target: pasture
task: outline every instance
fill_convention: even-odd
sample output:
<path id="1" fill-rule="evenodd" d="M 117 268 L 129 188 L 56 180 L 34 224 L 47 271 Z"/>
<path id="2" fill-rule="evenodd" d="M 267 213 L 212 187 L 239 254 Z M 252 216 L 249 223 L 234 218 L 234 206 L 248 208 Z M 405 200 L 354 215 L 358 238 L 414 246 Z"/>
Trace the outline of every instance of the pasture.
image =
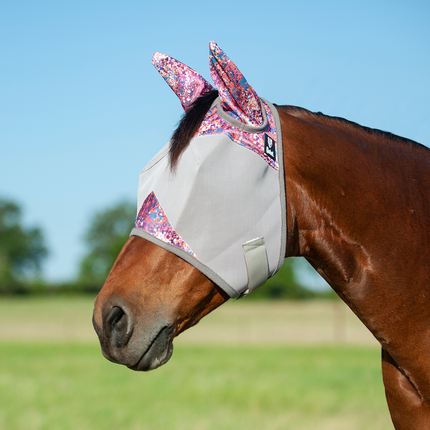
<path id="1" fill-rule="evenodd" d="M 272 303 L 239 301 L 228 303 L 177 340 L 171 362 L 153 372 L 137 373 L 103 359 L 91 323 L 92 299 L 83 297 L 51 297 L 53 298 L 0 299 L 0 428 L 5 430 L 42 429 L 145 429 L 201 430 L 222 429 L 292 429 L 333 430 L 340 429 L 387 430 L 392 428 L 385 400 L 380 367 L 380 352 L 377 344 L 351 313 L 341 302 L 327 302 Z"/>

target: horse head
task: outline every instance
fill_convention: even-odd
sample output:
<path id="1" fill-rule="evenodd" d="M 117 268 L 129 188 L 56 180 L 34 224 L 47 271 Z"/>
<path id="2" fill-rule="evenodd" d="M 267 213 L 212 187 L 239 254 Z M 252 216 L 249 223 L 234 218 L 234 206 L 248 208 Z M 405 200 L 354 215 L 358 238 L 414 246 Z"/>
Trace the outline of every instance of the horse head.
<path id="1" fill-rule="evenodd" d="M 280 269 L 285 255 L 285 211 L 280 128 L 276 109 L 269 103 L 259 98 L 237 67 L 213 41 L 210 45 L 210 73 L 216 89 L 191 68 L 166 55 L 154 53 L 153 64 L 181 101 L 185 114 L 170 143 L 161 150 L 140 174 L 137 219 L 130 238 L 123 248 L 95 302 L 93 323 L 100 340 L 102 351 L 106 358 L 135 370 L 151 370 L 165 363 L 172 354 L 174 337 L 195 324 L 204 316 L 229 299 L 245 295 L 260 286 Z"/>
<path id="2" fill-rule="evenodd" d="M 108 359 L 136 370 L 150 370 L 166 362 L 172 356 L 172 339 L 230 298 L 238 298 L 251 292 L 279 270 L 285 256 L 303 256 L 321 274 L 375 336 L 382 346 L 382 368 L 388 403 L 396 429 L 430 429 L 430 375 L 429 308 L 430 304 L 428 250 L 430 242 L 430 151 L 416 142 L 345 120 L 291 106 L 273 106 L 258 96 L 238 69 L 216 44 L 210 43 L 210 71 L 216 89 L 190 68 L 167 56 L 156 54 L 153 63 L 182 102 L 185 114 L 171 141 L 142 171 L 139 184 L 137 219 L 131 236 L 118 257 L 95 303 L 94 326 L 100 339 L 103 353 Z M 288 192 L 288 206 L 285 201 L 285 188 Z"/>

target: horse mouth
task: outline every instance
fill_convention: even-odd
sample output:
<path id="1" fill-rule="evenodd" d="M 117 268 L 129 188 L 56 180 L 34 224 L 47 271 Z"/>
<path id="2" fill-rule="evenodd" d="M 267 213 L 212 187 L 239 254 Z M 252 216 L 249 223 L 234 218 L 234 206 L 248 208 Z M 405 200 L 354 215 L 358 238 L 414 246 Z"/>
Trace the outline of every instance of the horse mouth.
<path id="1" fill-rule="evenodd" d="M 173 344 L 171 340 L 171 336 L 173 332 L 173 328 L 170 326 L 166 326 L 160 330 L 136 364 L 132 366 L 127 366 L 131 369 L 137 371 L 147 371 L 156 369 L 167 362 L 171 357 L 173 353 Z"/>

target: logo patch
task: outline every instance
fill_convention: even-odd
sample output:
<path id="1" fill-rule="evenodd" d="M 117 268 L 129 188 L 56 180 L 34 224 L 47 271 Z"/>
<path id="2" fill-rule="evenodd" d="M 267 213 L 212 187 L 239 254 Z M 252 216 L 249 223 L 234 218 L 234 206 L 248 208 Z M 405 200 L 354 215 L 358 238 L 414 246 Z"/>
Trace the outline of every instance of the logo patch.
<path id="1" fill-rule="evenodd" d="M 276 161 L 276 157 L 275 142 L 269 135 L 265 134 L 265 138 L 264 151 L 267 156 L 273 160 Z"/>

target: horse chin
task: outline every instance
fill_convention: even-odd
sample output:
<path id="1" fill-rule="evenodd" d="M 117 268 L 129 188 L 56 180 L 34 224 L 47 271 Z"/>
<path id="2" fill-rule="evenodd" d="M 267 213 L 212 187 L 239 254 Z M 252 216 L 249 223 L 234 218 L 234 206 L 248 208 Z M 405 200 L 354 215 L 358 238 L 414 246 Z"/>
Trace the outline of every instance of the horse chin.
<path id="1" fill-rule="evenodd" d="M 127 366 L 131 369 L 137 371 L 147 371 L 156 369 L 169 361 L 173 353 L 173 344 L 171 339 L 172 329 L 171 327 L 166 327 L 161 330 L 148 348 L 136 364 L 132 366 Z"/>

